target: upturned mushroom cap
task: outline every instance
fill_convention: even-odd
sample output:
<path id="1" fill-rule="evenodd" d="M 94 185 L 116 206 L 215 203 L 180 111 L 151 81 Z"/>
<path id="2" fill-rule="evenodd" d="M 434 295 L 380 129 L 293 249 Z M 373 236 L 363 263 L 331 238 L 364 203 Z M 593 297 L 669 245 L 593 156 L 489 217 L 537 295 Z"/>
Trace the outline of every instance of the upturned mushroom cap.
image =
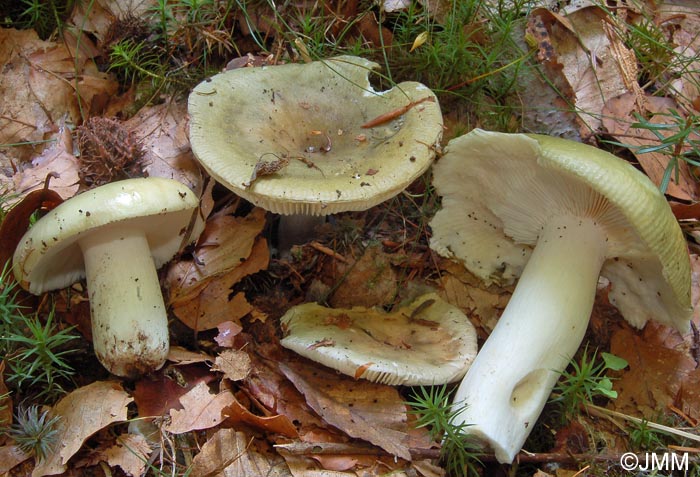
<path id="1" fill-rule="evenodd" d="M 242 68 L 218 74 L 198 85 L 189 96 L 190 142 L 195 156 L 215 179 L 242 197 L 272 212 L 283 214 L 325 215 L 345 211 L 364 210 L 396 195 L 426 170 L 434 157 L 434 147 L 442 136 L 442 118 L 435 95 L 421 83 L 404 82 L 387 91 L 375 92 L 369 82 L 368 73 L 379 65 L 362 58 L 343 56 L 323 61 L 256 68 Z M 369 121 L 418 101 L 395 119 L 370 128 L 361 128 Z M 279 171 L 250 181 L 256 166 L 262 162 L 278 163 Z M 280 160 L 290 161 L 282 168 Z"/>
<path id="2" fill-rule="evenodd" d="M 137 227 L 145 232 L 155 265 L 159 267 L 172 258 L 187 238 L 183 237 L 199 199 L 183 184 L 175 180 L 154 177 L 123 180 L 105 185 L 82 193 L 62 203 L 37 222 L 24 236 L 16 249 L 13 260 L 13 268 L 15 276 L 22 287 L 35 294 L 66 287 L 85 277 L 84 259 L 78 241 L 93 231 L 110 227 L 117 231 L 127 225 Z"/>
<path id="3" fill-rule="evenodd" d="M 649 318 L 685 331 L 692 312 L 690 297 L 690 264 L 685 240 L 665 198 L 647 177 L 625 161 L 597 148 L 562 139 L 538 135 L 508 134 L 475 130 L 449 142 L 444 158 L 434 166 L 434 182 L 442 199 L 442 208 L 431 221 L 433 233 L 430 246 L 442 255 L 462 262 L 468 269 L 486 282 L 511 283 L 522 271 L 545 223 L 552 217 L 569 214 L 593 218 L 605 231 L 607 248 L 601 274 L 611 282 L 609 299 L 633 326 L 642 327 Z"/>
<path id="4" fill-rule="evenodd" d="M 280 320 L 287 336 L 280 341 L 282 345 L 305 357 L 351 376 L 391 385 L 433 385 L 456 381 L 463 377 L 477 353 L 476 333 L 469 319 L 457 308 L 449 304 L 432 292 L 417 298 L 409 305 L 389 313 L 363 307 L 354 307 L 350 309 L 330 309 L 314 303 L 309 303 L 292 307 Z"/>

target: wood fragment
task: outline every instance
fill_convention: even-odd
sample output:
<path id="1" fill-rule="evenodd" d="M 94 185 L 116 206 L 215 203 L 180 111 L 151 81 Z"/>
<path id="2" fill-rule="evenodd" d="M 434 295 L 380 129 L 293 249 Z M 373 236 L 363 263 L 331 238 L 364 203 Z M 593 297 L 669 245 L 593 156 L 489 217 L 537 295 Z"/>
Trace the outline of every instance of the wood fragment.
<path id="1" fill-rule="evenodd" d="M 308 244 L 316 250 L 329 256 L 343 263 L 349 263 L 345 257 L 331 249 L 315 241 L 313 241 Z"/>

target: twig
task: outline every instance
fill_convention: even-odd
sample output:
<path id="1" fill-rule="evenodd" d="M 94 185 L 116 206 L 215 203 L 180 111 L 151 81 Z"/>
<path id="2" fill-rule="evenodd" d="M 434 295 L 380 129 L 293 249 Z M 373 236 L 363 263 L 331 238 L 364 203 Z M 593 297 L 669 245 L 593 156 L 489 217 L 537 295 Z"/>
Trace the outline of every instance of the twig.
<path id="1" fill-rule="evenodd" d="M 316 250 L 329 256 L 343 263 L 349 263 L 345 257 L 331 249 L 315 241 L 313 241 L 308 244 Z"/>

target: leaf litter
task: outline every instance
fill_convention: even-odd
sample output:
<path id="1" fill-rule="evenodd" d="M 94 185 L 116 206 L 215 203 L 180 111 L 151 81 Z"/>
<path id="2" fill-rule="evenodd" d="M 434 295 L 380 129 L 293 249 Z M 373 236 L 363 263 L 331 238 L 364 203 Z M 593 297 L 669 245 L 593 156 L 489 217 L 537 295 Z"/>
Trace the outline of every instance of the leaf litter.
<path id="1" fill-rule="evenodd" d="M 261 272 L 279 273 L 285 267 L 270 261 L 269 245 L 263 235 L 267 217 L 260 208 L 236 216 L 236 206 L 215 211 L 211 190 L 188 148 L 185 102 L 169 101 L 143 108 L 124 124 L 144 147 L 148 175 L 177 178 L 206 197 L 200 225 L 205 230 L 191 255 L 183 255 L 171 264 L 164 279 L 173 313 L 191 330 L 209 333 L 220 348 L 195 352 L 174 345 L 165 368 L 136 382 L 127 390 L 115 381 L 98 381 L 76 388 L 51 407 L 51 415 L 59 415 L 60 445 L 46 461 L 36 464 L 32 476 L 63 474 L 85 449 L 86 442 L 107 429 L 115 431 L 111 438 L 101 436 L 94 457 L 133 476 L 141 475 L 156 446 L 142 435 L 124 431 L 129 417 L 163 419 L 160 432 L 198 435 L 203 440 L 189 470 L 194 477 L 257 475 L 374 475 L 391 472 L 431 476 L 442 472 L 419 459 L 409 464 L 393 457 L 411 461 L 411 448 L 433 445 L 413 429 L 401 394 L 394 388 L 344 378 L 284 352 L 266 330 L 272 323 L 256 322 L 251 333 L 251 315 L 267 317 L 245 293 L 233 291 L 246 278 Z M 0 164 L 6 172 L 2 186 L 24 195 L 41 187 L 48 171 L 61 174 L 50 188 L 66 199 L 79 190 L 79 171 L 68 125 L 80 123 L 80 110 L 120 112 L 129 96 L 115 97 L 117 83 L 96 68 L 91 51 L 100 51 L 88 40 L 76 55 L 76 40 L 61 43 L 41 40 L 32 32 L 0 29 L 0 63 L 6 66 L 0 79 L 0 144 L 32 143 L 0 150 Z M 675 101 L 649 96 L 642 101 L 629 77 L 636 76 L 616 30 L 601 21 L 597 7 L 588 6 L 565 16 L 538 9 L 531 16 L 540 18 L 543 70 L 581 113 L 565 125 L 582 138 L 605 132 L 625 143 L 647 145 L 656 139 L 630 128 L 634 112 L 666 112 L 672 109 L 697 109 L 695 83 L 679 73 L 674 83 Z M 682 338 L 667 328 L 651 325 L 640 333 L 618 322 L 610 331 L 610 351 L 631 363 L 614 384 L 620 395 L 609 407 L 626 413 L 654 418 L 659 409 L 678 409 L 695 427 L 700 419 L 700 373 L 691 335 Z M 313 260 L 295 262 L 286 269 L 299 289 L 316 278 L 326 292 L 338 285 L 330 298 L 337 303 L 366 299 L 373 305 L 391 305 L 403 292 L 397 250 L 378 247 L 344 249 L 338 256 L 349 257 L 348 265 L 310 246 L 302 253 Z M 482 286 L 461 267 L 440 259 L 436 268 L 441 278 L 428 280 L 448 300 L 472 315 L 484 338 L 490 332 L 509 297 L 509 290 Z M 659 11 L 661 21 L 674 23 L 673 38 L 689 62 L 699 50 L 695 11 Z M 89 13 L 76 8 L 75 19 L 101 41 L 109 16 L 121 13 L 122 3 L 99 0 Z M 681 183 L 671 183 L 669 194 L 682 201 L 697 200 L 697 185 L 690 171 L 681 170 Z M 7 440 L 0 448 L 0 471 L 5 472 L 28 458 Z M 639 154 L 636 158 L 647 174 L 658 182 L 668 158 Z M 329 452 L 294 451 L 299 444 L 317 445 Z M 334 445 L 359 449 L 358 454 L 333 453 Z M 335 253 L 337 243 L 331 240 L 317 245 Z M 366 29 L 377 31 L 377 19 L 364 19 Z M 543 124 L 557 125 L 558 121 L 545 118 Z M 291 294 L 280 299 L 292 305 Z M 147 8 L 142 1 L 131 7 Z M 699 293 L 696 279 L 692 292 Z"/>

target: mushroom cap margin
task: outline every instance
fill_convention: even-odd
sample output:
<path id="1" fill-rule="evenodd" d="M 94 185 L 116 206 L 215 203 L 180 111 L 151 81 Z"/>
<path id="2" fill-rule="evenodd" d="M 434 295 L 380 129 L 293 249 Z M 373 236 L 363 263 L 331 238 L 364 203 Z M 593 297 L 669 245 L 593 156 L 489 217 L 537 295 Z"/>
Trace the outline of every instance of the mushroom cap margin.
<path id="1" fill-rule="evenodd" d="M 195 156 L 215 179 L 245 199 L 271 212 L 285 214 L 327 215 L 344 211 L 365 210 L 394 196 L 416 179 L 429 167 L 435 154 L 433 147 L 442 137 L 442 116 L 435 95 L 423 84 L 404 81 L 388 91 L 374 92 L 367 76 L 378 64 L 359 57 L 343 56 L 306 64 L 289 64 L 257 68 L 243 68 L 218 74 L 194 87 L 188 101 L 190 142 Z M 255 180 L 249 187 L 244 186 L 259 161 L 278 161 L 284 154 L 292 158 L 282 171 Z M 432 99 L 409 109 L 399 120 L 368 129 L 360 128 L 368 121 L 428 96 Z M 316 165 L 312 168 L 293 157 L 302 157 Z M 318 152 L 329 144 L 330 152 Z M 305 152 L 314 146 L 316 153 Z"/>
<path id="2" fill-rule="evenodd" d="M 625 243 L 614 247 L 614 252 L 604 264 L 601 275 L 609 279 L 613 285 L 609 295 L 611 301 L 632 325 L 642 327 L 650 318 L 686 331 L 692 311 L 690 296 L 690 263 L 685 240 L 664 196 L 646 176 L 624 160 L 592 146 L 550 136 L 500 133 L 476 129 L 451 141 L 446 148 L 446 153 L 434 167 L 434 183 L 443 200 L 443 207 L 430 222 L 434 233 L 430 246 L 443 256 L 458 259 L 471 271 L 487 282 L 511 282 L 519 276 L 529 257 L 533 242 L 515 242 L 503 229 L 504 219 L 497 213 L 498 206 L 488 202 L 501 196 L 506 200 L 507 192 L 503 190 L 506 173 L 518 174 L 513 183 L 526 183 L 528 174 L 525 165 L 537 163 L 550 176 L 559 174 L 569 180 L 582 184 L 606 198 L 623 215 L 630 230 L 625 237 L 635 237 L 639 243 Z M 495 194 L 485 193 L 475 181 L 489 169 L 495 174 L 488 187 L 501 187 Z M 547 215 L 556 205 L 540 205 L 529 214 L 540 218 Z M 510 198 L 524 217 L 527 200 L 522 197 Z M 459 202 L 469 196 L 472 203 Z M 647 282 L 657 289 L 647 289 Z"/>
<path id="3" fill-rule="evenodd" d="M 466 315 L 434 293 L 427 293 L 415 299 L 411 304 L 389 313 L 363 307 L 354 307 L 350 309 L 330 309 L 314 303 L 308 303 L 291 308 L 280 320 L 287 333 L 281 341 L 282 345 L 309 359 L 356 378 L 361 377 L 370 381 L 391 385 L 434 385 L 457 381 L 465 375 L 477 353 L 476 331 Z M 413 313 L 417 315 L 412 323 L 410 318 Z M 440 323 L 436 328 L 431 322 Z"/>
<path id="4" fill-rule="evenodd" d="M 128 222 L 145 230 L 156 267 L 160 267 L 178 251 L 185 239 L 183 235 L 199 202 L 197 197 L 187 186 L 173 179 L 152 177 L 128 179 L 107 184 L 84 192 L 67 200 L 49 212 L 32 226 L 21 239 L 13 256 L 13 271 L 20 285 L 35 294 L 66 287 L 85 277 L 83 257 L 78 242 L 82 236 L 99 227 L 115 227 L 115 233 Z"/>

